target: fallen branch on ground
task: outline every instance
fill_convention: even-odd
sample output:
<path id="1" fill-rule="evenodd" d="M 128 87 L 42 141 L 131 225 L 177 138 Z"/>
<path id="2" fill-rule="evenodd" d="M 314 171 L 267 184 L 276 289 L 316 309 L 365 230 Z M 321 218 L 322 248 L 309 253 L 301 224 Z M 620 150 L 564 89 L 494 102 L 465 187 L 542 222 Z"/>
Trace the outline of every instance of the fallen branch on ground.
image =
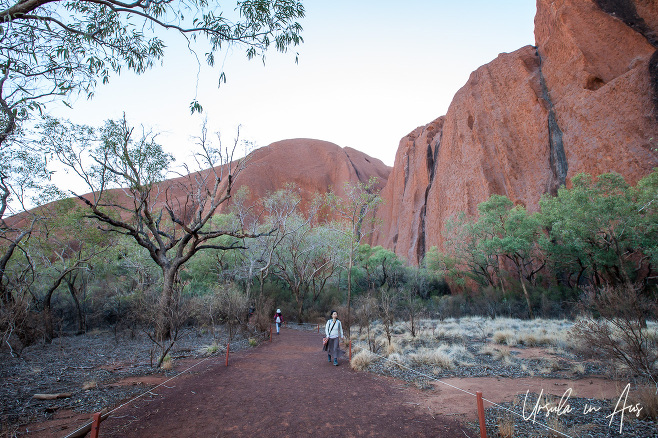
<path id="1" fill-rule="evenodd" d="M 33 397 L 34 399 L 43 400 L 50 400 L 68 398 L 72 397 L 72 393 L 56 393 L 54 394 L 34 394 Z"/>

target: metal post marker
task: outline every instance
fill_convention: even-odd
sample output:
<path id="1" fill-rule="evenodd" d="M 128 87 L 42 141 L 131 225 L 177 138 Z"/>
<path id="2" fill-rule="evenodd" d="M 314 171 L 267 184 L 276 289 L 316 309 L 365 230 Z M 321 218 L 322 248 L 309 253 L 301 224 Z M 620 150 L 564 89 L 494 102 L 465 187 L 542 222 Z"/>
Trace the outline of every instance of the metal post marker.
<path id="1" fill-rule="evenodd" d="M 230 343 L 227 343 L 226 354 L 226 366 L 228 366 L 229 355 Z"/>

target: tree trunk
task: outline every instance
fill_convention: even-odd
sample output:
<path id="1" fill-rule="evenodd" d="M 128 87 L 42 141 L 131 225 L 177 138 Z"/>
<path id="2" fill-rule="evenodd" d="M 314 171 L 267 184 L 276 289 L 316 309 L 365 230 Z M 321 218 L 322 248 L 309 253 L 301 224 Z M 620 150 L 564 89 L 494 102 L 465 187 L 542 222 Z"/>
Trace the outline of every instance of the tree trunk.
<path id="1" fill-rule="evenodd" d="M 348 274 L 347 281 L 347 286 L 348 290 L 347 299 L 347 339 L 350 339 L 351 327 L 351 291 L 352 287 L 351 278 L 353 264 L 354 252 L 354 244 L 352 243 L 350 247 L 350 251 L 348 267 L 347 276 Z"/>
<path id="2" fill-rule="evenodd" d="M 173 327 L 172 315 L 173 309 L 174 286 L 177 270 L 174 268 L 163 269 L 163 288 L 160 300 L 158 312 L 156 316 L 157 325 L 156 326 L 156 339 L 160 341 L 171 339 L 171 334 Z"/>
<path id="3" fill-rule="evenodd" d="M 44 298 L 43 307 L 43 312 L 44 334 L 46 343 L 51 343 L 54 338 L 54 331 L 52 314 L 51 305 L 51 294 L 49 294 Z"/>
<path id="4" fill-rule="evenodd" d="M 531 305 L 528 291 L 527 290 L 525 284 L 523 280 L 523 276 L 522 273 L 519 277 L 525 297 L 529 311 L 530 319 L 534 319 L 534 316 Z"/>
<path id="5" fill-rule="evenodd" d="M 72 281 L 68 280 L 67 281 L 68 288 L 76 308 L 77 324 L 78 325 L 77 334 L 80 335 L 86 332 L 86 326 L 82 309 L 78 297 L 78 290 L 74 284 L 76 276 Z"/>
<path id="6" fill-rule="evenodd" d="M 298 310 L 297 321 L 301 323 L 302 322 L 303 306 L 303 297 L 302 299 L 298 299 Z"/>
<path id="7" fill-rule="evenodd" d="M 50 344 L 54 338 L 54 331 L 52 315 L 51 304 L 52 297 L 55 292 L 61 283 L 63 279 L 64 275 L 61 275 L 54 283 L 49 289 L 46 293 L 43 300 L 43 315 L 44 321 L 45 341 Z"/>
<path id="8" fill-rule="evenodd" d="M 259 276 L 260 281 L 259 298 L 263 298 L 262 297 L 264 293 L 264 274 L 262 269 Z"/>
<path id="9" fill-rule="evenodd" d="M 4 305 L 5 306 L 9 305 L 11 300 L 11 295 L 8 291 L 3 281 L 3 274 L 4 273 L 0 272 L 0 304 Z"/>

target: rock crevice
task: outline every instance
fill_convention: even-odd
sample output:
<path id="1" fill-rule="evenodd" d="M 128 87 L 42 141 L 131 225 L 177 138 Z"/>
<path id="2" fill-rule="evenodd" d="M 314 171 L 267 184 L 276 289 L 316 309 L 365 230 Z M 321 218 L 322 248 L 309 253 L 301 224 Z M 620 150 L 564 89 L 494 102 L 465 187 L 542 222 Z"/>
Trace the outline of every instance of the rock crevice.
<path id="1" fill-rule="evenodd" d="M 551 100 L 549 91 L 542 70 L 542 62 L 541 57 L 538 48 L 536 52 L 539 62 L 539 80 L 542 92 L 542 98 L 546 104 L 548 112 L 548 118 L 547 122 L 548 130 L 549 156 L 549 164 L 554 178 L 549 183 L 547 191 L 555 196 L 559 187 L 565 185 L 568 171 L 568 164 L 564 148 L 563 133 L 558 124 L 554 106 Z"/>

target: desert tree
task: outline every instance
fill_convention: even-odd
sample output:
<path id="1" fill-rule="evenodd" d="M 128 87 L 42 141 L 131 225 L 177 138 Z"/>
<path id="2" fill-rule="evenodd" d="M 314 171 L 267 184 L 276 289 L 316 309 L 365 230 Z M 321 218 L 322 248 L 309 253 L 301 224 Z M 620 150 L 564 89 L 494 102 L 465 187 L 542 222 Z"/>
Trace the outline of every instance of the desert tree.
<path id="1" fill-rule="evenodd" d="M 379 303 L 375 295 L 373 290 L 368 290 L 366 293 L 359 296 L 355 299 L 355 321 L 359 328 L 359 336 L 365 328 L 369 348 L 371 352 L 376 352 L 376 344 L 374 334 L 371 330 L 372 321 L 378 316 L 378 307 Z"/>
<path id="2" fill-rule="evenodd" d="M 69 292 L 71 298 L 74 304 L 77 324 L 76 334 L 80 335 L 86 332 L 87 327 L 84 306 L 84 302 L 87 295 L 87 283 L 90 276 L 89 272 L 93 271 L 93 264 L 83 269 L 71 271 L 64 278 L 64 282 Z"/>
<path id="3" fill-rule="evenodd" d="M 437 251 L 432 251 L 428 263 L 432 270 L 441 270 L 445 276 L 454 278 L 459 277 L 458 272 L 462 270 L 466 278 L 471 278 L 483 286 L 499 287 L 505 295 L 504 273 L 506 267 L 513 266 L 522 289 L 530 317 L 534 316 L 526 282 L 535 283 L 537 274 L 545 267 L 545 259 L 539 244 L 542 234 L 540 221 L 537 215 L 529 215 L 522 206 L 516 206 L 505 196 L 494 194 L 487 200 L 478 205 L 478 218 L 470 218 L 462 213 L 449 220 L 444 231 L 446 254 L 442 254 Z"/>
<path id="4" fill-rule="evenodd" d="M 42 115 L 48 102 L 59 99 L 65 100 L 80 93 L 91 98 L 98 83 L 108 83 L 112 75 L 128 70 L 140 75 L 165 57 L 165 45 L 162 38 L 165 32 L 175 33 L 188 42 L 189 49 L 196 55 L 196 50 L 203 50 L 208 64 L 213 67 L 216 53 L 230 46 L 244 46 L 248 58 L 263 57 L 272 46 L 281 53 L 303 42 L 299 20 L 305 15 L 301 1 L 288 0 L 241 1 L 233 6 L 214 1 L 197 0 L 183 1 L 176 0 L 123 2 L 115 0 L 49 1 L 24 1 L 0 0 L 0 238 L 4 243 L 0 257 L 0 285 L 8 283 L 2 263 L 9 260 L 21 243 L 31 232 L 34 220 L 18 223 L 4 220 L 11 207 L 25 210 L 24 196 L 32 189 L 54 189 L 42 181 L 49 176 L 43 152 L 26 139 L 33 130 L 27 126 L 35 113 Z M 201 104 L 195 99 L 189 104 L 192 111 L 202 111 Z M 0 291 L 5 300 L 8 292 Z M 223 71 L 219 78 L 226 80 Z"/>
<path id="5" fill-rule="evenodd" d="M 228 329 L 228 336 L 230 342 L 241 327 L 246 327 L 248 317 L 249 297 L 247 293 L 234 285 L 227 283 L 218 286 L 213 293 L 217 303 L 216 308 L 218 312 L 219 319 Z"/>
<path id="6" fill-rule="evenodd" d="M 34 327 L 33 319 L 31 315 L 33 306 L 32 289 L 36 273 L 33 261 L 25 247 L 35 223 L 34 218 L 30 224 L 30 228 L 26 234 L 19 239 L 7 239 L 4 235 L 2 247 L 3 257 L 0 261 L 0 291 L 2 292 L 0 304 L 0 333 L 3 345 L 9 346 L 12 356 L 15 348 L 26 346 L 35 342 L 39 335 L 39 330 Z"/>
<path id="7" fill-rule="evenodd" d="M 45 217 L 45 212 L 29 210 L 29 206 L 38 202 L 42 203 L 58 197 L 60 193 L 50 182 L 43 155 L 36 153 L 37 149 L 13 138 L 4 145 L 0 145 L 0 305 L 8 305 L 17 297 L 13 292 L 12 285 L 26 273 L 18 274 L 15 269 L 9 269 L 13 259 L 23 250 L 23 246 L 29 239 L 33 231 Z"/>
<path id="8" fill-rule="evenodd" d="M 598 288 L 592 286 L 585 288 L 579 304 L 581 314 L 570 333 L 582 351 L 588 356 L 626 366 L 633 374 L 651 380 L 658 391 L 658 339 L 646 326 L 646 319 L 658 320 L 658 306 L 655 293 L 651 295 L 642 292 L 642 285 L 632 285 L 624 284 L 616 287 L 608 285 Z"/>
<path id="9" fill-rule="evenodd" d="M 408 327 L 412 337 L 416 336 L 420 317 L 423 312 L 425 307 L 417 293 L 417 288 L 407 286 L 402 289 L 398 303 L 399 308 L 408 322 Z"/>
<path id="10" fill-rule="evenodd" d="M 273 299 L 264 295 L 265 280 L 268 279 L 275 269 L 277 250 L 283 245 L 285 240 L 312 221 L 315 216 L 315 207 L 311 206 L 305 216 L 305 220 L 295 221 L 301 214 L 300 208 L 301 198 L 298 188 L 290 184 L 285 187 L 269 194 L 260 200 L 260 208 L 258 218 L 254 218 L 254 223 L 264 230 L 269 233 L 256 241 L 253 246 L 253 254 L 257 259 L 259 290 L 254 309 L 256 326 L 262 330 L 270 327 L 274 304 Z"/>
<path id="11" fill-rule="evenodd" d="M 234 160 L 234 153 L 240 144 L 239 133 L 231 146 L 223 147 L 218 134 L 219 147 L 213 147 L 204 125 L 197 143 L 198 151 L 194 157 L 199 169 L 193 172 L 186 166 L 177 178 L 165 180 L 170 174 L 173 158 L 164 152 L 151 133 L 145 132 L 136 137 L 125 119 L 108 122 L 99 130 L 78 126 L 50 118 L 42 126 L 42 140 L 47 148 L 55 151 L 60 161 L 77 174 L 90 190 L 89 194 L 73 193 L 88 209 L 88 216 L 101 223 L 106 231 L 128 236 L 145 249 L 162 272 L 162 289 L 158 306 L 160 315 L 156 338 L 169 339 L 171 326 L 167 320 L 176 302 L 178 274 L 182 266 L 199 251 L 212 249 L 222 251 L 240 247 L 241 239 L 250 236 L 234 222 L 219 224 L 211 219 L 222 205 L 230 199 L 235 179 L 245 167 L 247 157 Z M 228 237 L 228 245 L 224 245 L 220 239 Z"/>
<path id="12" fill-rule="evenodd" d="M 537 275 L 544 267 L 546 263 L 543 254 L 540 250 L 539 241 L 542 234 L 540 222 L 536 214 L 528 214 L 523 206 L 514 206 L 513 202 L 503 195 L 492 195 L 489 199 L 478 206 L 480 217 L 478 221 L 484 229 L 489 230 L 487 237 L 480 242 L 487 253 L 501 257 L 512 264 L 516 271 L 526 302 L 530 318 L 534 318 L 529 292 L 526 286 L 526 281 L 534 284 Z M 504 284 L 501 278 L 500 285 Z"/>
<path id="13" fill-rule="evenodd" d="M 48 200 L 56 191 L 48 181 L 48 175 L 45 169 L 43 157 L 36 154 L 33 148 L 27 147 L 14 136 L 0 146 L 0 331 L 6 344 L 10 346 L 11 339 L 19 338 L 23 347 L 37 340 L 37 330 L 31 327 L 31 312 L 34 302 L 32 298 L 32 285 L 35 279 L 35 266 L 26 247 L 34 230 L 38 228 L 45 216 L 38 211 L 28 211 L 28 207 L 35 196 L 42 202 Z"/>
<path id="14" fill-rule="evenodd" d="M 379 246 L 372 247 L 367 244 L 361 244 L 357 250 L 357 264 L 364 271 L 368 290 L 375 290 L 380 287 L 396 287 L 399 285 L 403 271 L 403 263 L 394 252 Z"/>
<path id="15" fill-rule="evenodd" d="M 379 304 L 379 314 L 389 346 L 391 345 L 392 337 L 393 325 L 395 321 L 395 312 L 397 308 L 399 300 L 399 297 L 396 290 L 391 288 L 382 288 L 380 289 Z"/>
<path id="16" fill-rule="evenodd" d="M 97 257 L 109 248 L 113 242 L 112 236 L 107 236 L 91 224 L 84 216 L 85 210 L 72 199 L 67 199 L 39 208 L 45 216 L 25 247 L 27 255 L 35 267 L 36 285 L 40 286 L 38 291 L 36 287 L 30 289 L 43 316 L 44 337 L 46 342 L 51 342 L 54 338 L 54 327 L 52 309 L 53 298 L 63 285 L 68 285 L 68 289 L 77 304 L 75 282 L 78 275 L 82 272 L 91 270 Z M 77 315 L 81 318 L 81 310 L 78 302 Z M 79 329 L 82 322 L 78 319 Z"/>
<path id="17" fill-rule="evenodd" d="M 262 298 L 265 279 L 270 275 L 275 253 L 285 240 L 300 229 L 313 221 L 317 210 L 317 202 L 310 206 L 304 221 L 297 221 L 293 220 L 300 214 L 301 197 L 295 185 L 289 185 L 268 195 L 262 201 L 262 214 L 264 218 L 264 230 L 272 230 L 268 235 L 260 238 L 255 246 L 260 264 L 258 268 L 260 294 Z M 253 223 L 259 223 L 256 219 Z"/>
<path id="18" fill-rule="evenodd" d="M 432 246 L 426 254 L 423 260 L 423 262 L 426 268 L 435 275 L 438 280 L 447 281 L 456 286 L 462 287 L 466 284 L 465 280 L 466 278 L 460 265 L 460 260 L 453 254 L 451 255 L 445 252 L 440 252 L 437 246 Z"/>
<path id="19" fill-rule="evenodd" d="M 328 280 L 333 276 L 341 262 L 340 257 L 341 253 L 340 236 L 336 234 L 332 228 L 315 224 L 303 215 L 287 218 L 286 226 L 290 227 L 279 245 L 275 247 L 273 252 L 272 269 L 273 275 L 288 285 L 296 303 L 298 321 L 302 320 L 304 305 L 307 300 L 316 301 L 320 296 Z"/>
<path id="20" fill-rule="evenodd" d="M 243 229 L 248 231 L 253 235 L 259 235 L 259 239 L 252 239 L 243 242 L 243 247 L 229 253 L 215 253 L 217 269 L 223 273 L 223 278 L 232 281 L 241 281 L 244 285 L 249 303 L 254 306 L 257 326 L 263 329 L 269 328 L 270 301 L 264 292 L 265 282 L 275 270 L 277 251 L 287 238 L 290 242 L 291 236 L 310 224 L 315 219 L 318 202 L 312 202 L 305 215 L 300 209 L 301 201 L 299 189 L 292 184 L 287 184 L 285 187 L 270 193 L 258 199 L 254 200 L 248 187 L 243 185 L 231 199 L 230 213 Z M 258 283 L 258 291 L 255 296 L 251 296 L 251 288 L 256 279 Z"/>
<path id="21" fill-rule="evenodd" d="M 544 241 L 544 246 L 555 269 L 567 272 L 567 278 L 574 276 L 576 285 L 585 281 L 598 287 L 644 283 L 646 288 L 655 277 L 656 255 L 656 241 L 658 237 L 656 205 L 658 198 L 658 172 L 654 172 L 638 182 L 634 189 L 620 175 L 612 173 L 600 175 L 596 178 L 586 174 L 578 174 L 572 178 L 572 188 L 560 188 L 556 197 L 543 196 L 540 202 L 542 216 L 549 238 Z"/>
<path id="22" fill-rule="evenodd" d="M 98 82 L 107 83 L 113 74 L 120 74 L 124 69 L 142 74 L 165 56 L 165 45 L 162 38 L 166 31 L 176 34 L 188 42 L 189 51 L 204 50 L 206 63 L 213 67 L 216 53 L 231 45 L 244 47 L 248 58 L 263 57 L 272 46 L 279 51 L 284 52 L 302 42 L 301 27 L 297 20 L 305 16 L 302 2 L 294 0 L 239 1 L 233 7 L 225 2 L 198 0 L 166 0 L 158 1 L 140 0 L 130 3 L 115 0 L 49 1 L 24 1 L 0 0 L 0 149 L 34 110 L 41 112 L 48 101 L 81 93 L 91 97 Z M 190 109 L 200 111 L 200 105 L 194 98 Z"/>
<path id="23" fill-rule="evenodd" d="M 377 219 L 374 214 L 377 208 L 383 201 L 377 188 L 379 180 L 375 177 L 371 177 L 366 184 L 360 181 L 355 183 L 348 182 L 344 184 L 342 196 L 332 190 L 326 195 L 327 203 L 336 219 L 333 228 L 344 236 L 343 240 L 346 245 L 347 261 L 347 330 L 349 338 L 350 328 L 352 285 L 352 272 L 357 254 L 357 249 L 367 235 L 373 232 L 377 223 Z"/>
<path id="24" fill-rule="evenodd" d="M 92 260 L 107 247 L 108 243 L 94 238 L 94 229 L 85 224 L 79 209 L 74 208 L 73 201 L 63 201 L 59 203 L 53 203 L 8 219 L 6 223 L 10 223 L 23 234 L 13 240 L 9 235 L 12 228 L 5 229 L 4 240 L 4 255 L 0 264 L 2 271 L 2 300 L 0 306 L 2 312 L 9 316 L 14 314 L 26 324 L 29 320 L 28 316 L 38 310 L 41 315 L 44 338 L 48 342 L 52 341 L 54 333 L 51 308 L 52 298 L 66 280 L 71 280 L 73 274 L 89 268 Z M 36 337 L 26 332 L 35 332 L 33 323 L 31 328 L 24 324 L 16 324 L 16 318 L 4 318 L 24 346 L 36 341 Z M 0 327 L 4 331 L 5 327 Z"/>
<path id="25" fill-rule="evenodd" d="M 464 286 L 469 279 L 474 281 L 483 286 L 490 285 L 494 287 L 498 284 L 504 288 L 500 272 L 500 261 L 498 255 L 481 247 L 481 242 L 488 237 L 487 231 L 481 228 L 475 218 L 468 217 L 465 213 L 461 212 L 447 220 L 443 233 L 445 253 L 437 255 L 437 261 L 442 270 L 458 284 Z"/>

